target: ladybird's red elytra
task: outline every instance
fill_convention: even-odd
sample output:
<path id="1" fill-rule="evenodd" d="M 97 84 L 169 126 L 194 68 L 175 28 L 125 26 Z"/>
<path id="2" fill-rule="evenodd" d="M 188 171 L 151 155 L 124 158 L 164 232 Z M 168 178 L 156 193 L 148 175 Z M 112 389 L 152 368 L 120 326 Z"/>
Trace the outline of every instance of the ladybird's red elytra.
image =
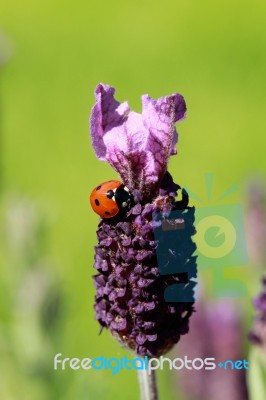
<path id="1" fill-rule="evenodd" d="M 105 219 L 111 218 L 116 216 L 122 209 L 126 209 L 130 207 L 132 199 L 132 197 L 128 190 L 121 181 L 114 180 L 110 180 L 99 185 L 93 190 L 90 196 L 90 202 L 93 210 L 101 217 Z"/>

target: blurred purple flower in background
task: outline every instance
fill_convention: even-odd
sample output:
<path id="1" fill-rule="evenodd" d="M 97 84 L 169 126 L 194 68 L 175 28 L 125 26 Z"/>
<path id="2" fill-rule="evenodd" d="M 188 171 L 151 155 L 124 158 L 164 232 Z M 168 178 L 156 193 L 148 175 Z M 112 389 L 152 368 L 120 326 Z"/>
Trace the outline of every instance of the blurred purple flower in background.
<path id="1" fill-rule="evenodd" d="M 145 94 L 142 98 L 142 114 L 130 111 L 127 101 L 121 104 L 114 99 L 115 90 L 107 85 L 99 84 L 95 91 L 96 102 L 91 113 L 91 129 L 92 143 L 98 159 L 108 162 L 120 175 L 124 184 L 129 188 L 134 198 L 134 206 L 127 212 L 110 219 L 100 221 L 97 233 L 99 243 L 95 249 L 95 267 L 98 273 L 94 277 L 96 290 L 95 305 L 96 317 L 102 327 L 107 327 L 118 340 L 141 355 L 157 356 L 169 350 L 188 330 L 189 318 L 193 311 L 193 302 L 167 303 L 163 297 L 166 287 L 185 280 L 176 274 L 160 275 L 157 263 L 156 248 L 158 244 L 154 238 L 154 226 L 153 215 L 157 212 L 167 217 L 172 211 L 179 209 L 187 225 L 185 234 L 186 246 L 182 250 L 183 258 L 189 263 L 192 271 L 196 272 L 196 259 L 193 255 L 196 247 L 191 238 L 194 233 L 194 208 L 187 207 L 187 201 L 182 205 L 174 200 L 180 187 L 174 183 L 167 169 L 167 164 L 170 156 L 176 153 L 177 134 L 174 123 L 184 117 L 186 108 L 183 96 L 176 94 L 154 100 Z M 166 257 L 174 256 L 169 248 Z"/>
<path id="2" fill-rule="evenodd" d="M 212 300 L 198 302 L 196 311 L 193 315 L 190 322 L 190 330 L 188 335 L 184 337 L 175 350 L 174 357 L 183 357 L 187 356 L 190 359 L 199 358 L 215 358 L 216 363 L 223 362 L 228 359 L 235 361 L 244 359 L 242 317 L 239 306 L 231 300 L 220 300 L 215 302 Z M 176 381 L 176 372 L 174 372 L 174 383 L 181 387 L 186 399 L 197 400 L 244 400 L 248 399 L 245 373 L 245 369 L 237 370 L 225 369 L 216 367 L 216 370 L 193 370 L 183 369 L 177 372 L 180 379 Z"/>
<path id="3" fill-rule="evenodd" d="M 266 277 L 264 277 L 262 281 L 263 286 L 260 294 L 254 301 L 254 305 L 256 309 L 259 313 L 257 317 L 255 319 L 252 330 L 249 335 L 250 340 L 255 344 L 260 346 L 265 352 L 266 350 Z"/>
<path id="4" fill-rule="evenodd" d="M 249 249 L 251 258 L 253 262 L 261 267 L 265 272 L 266 251 L 265 244 L 266 230 L 265 187 L 263 180 L 255 180 L 248 186 L 248 203 L 246 221 L 248 227 L 247 232 L 249 236 Z M 257 314 L 253 322 L 253 326 L 248 336 L 251 342 L 256 345 L 259 350 L 266 351 L 266 277 L 264 271 L 264 276 L 262 279 L 262 286 L 261 293 L 253 300 L 253 304 L 257 312 Z M 265 353 L 262 352 L 260 357 L 265 358 Z M 252 272 L 254 276 L 254 271 L 252 271 Z M 255 275 L 257 281 L 257 275 Z"/>

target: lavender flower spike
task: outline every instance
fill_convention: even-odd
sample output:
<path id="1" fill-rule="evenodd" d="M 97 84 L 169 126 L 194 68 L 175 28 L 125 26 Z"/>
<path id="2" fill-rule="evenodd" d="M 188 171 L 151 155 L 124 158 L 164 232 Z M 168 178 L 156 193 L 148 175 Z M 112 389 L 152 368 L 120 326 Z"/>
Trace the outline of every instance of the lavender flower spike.
<path id="1" fill-rule="evenodd" d="M 116 170 L 124 184 L 128 187 L 134 199 L 134 203 L 130 209 L 109 219 L 101 219 L 97 230 L 98 244 L 95 248 L 95 266 L 97 273 L 94 277 L 96 290 L 95 305 L 96 318 L 102 327 L 109 329 L 118 340 L 141 355 L 158 356 L 164 353 L 180 340 L 180 336 L 188 332 L 189 318 L 193 311 L 193 299 L 180 302 L 166 302 L 164 295 L 166 288 L 179 284 L 186 285 L 191 277 L 196 275 L 196 258 L 193 254 L 196 247 L 192 239 L 194 232 L 194 207 L 188 207 L 188 197 L 185 191 L 182 192 L 183 200 L 176 201 L 177 191 L 181 188 L 174 183 L 167 169 L 169 157 L 176 153 L 177 134 L 174 123 L 184 118 L 186 109 L 183 96 L 176 94 L 154 100 L 147 95 L 142 96 L 142 114 L 131 111 L 127 102 L 120 103 L 114 99 L 115 90 L 107 85 L 99 84 L 95 91 L 96 102 L 91 113 L 91 128 L 92 144 L 98 159 L 106 161 Z M 168 264 L 174 260 L 180 272 L 171 272 L 163 274 L 158 268 L 158 258 L 156 252 L 159 243 L 154 234 L 154 228 L 163 230 L 164 222 L 178 209 L 179 219 L 185 228 L 181 236 L 180 229 L 176 241 L 169 242 L 163 241 L 163 258 Z"/>

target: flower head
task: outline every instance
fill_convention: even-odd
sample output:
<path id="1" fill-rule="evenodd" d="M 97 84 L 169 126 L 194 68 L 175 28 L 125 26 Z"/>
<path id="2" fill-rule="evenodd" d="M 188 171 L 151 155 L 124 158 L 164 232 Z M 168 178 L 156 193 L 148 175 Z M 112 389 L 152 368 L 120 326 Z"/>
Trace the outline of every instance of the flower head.
<path id="1" fill-rule="evenodd" d="M 164 295 L 166 289 L 170 286 L 181 284 L 186 285 L 189 279 L 188 275 L 196 277 L 196 259 L 193 255 L 196 246 L 192 240 L 194 232 L 194 208 L 188 207 L 188 195 L 183 191 L 183 200 L 175 201 L 179 186 L 175 184 L 167 169 L 167 165 L 170 155 L 176 154 L 177 133 L 175 127 L 175 122 L 183 118 L 186 108 L 182 95 L 176 94 L 155 100 L 146 95 L 142 97 L 143 110 L 141 115 L 130 110 L 127 101 L 121 104 L 114 99 L 114 89 L 107 85 L 99 84 L 95 90 L 96 102 L 91 113 L 91 129 L 92 143 L 97 157 L 101 160 L 107 161 L 120 175 L 124 185 L 128 187 L 134 199 L 134 205 L 127 211 L 107 220 L 101 219 L 97 230 L 98 244 L 95 249 L 95 266 L 97 273 L 94 277 L 96 290 L 95 305 L 96 317 L 102 327 L 108 328 L 118 340 L 141 355 L 157 356 L 167 351 L 179 340 L 181 335 L 187 333 L 189 318 L 193 311 L 193 301 L 173 302 L 166 302 Z M 158 239 L 155 238 L 154 229 L 162 229 L 163 223 L 177 209 L 180 213 L 180 220 L 185 227 L 181 239 L 169 243 L 165 240 L 163 246 L 165 265 L 174 260 L 178 266 L 190 268 L 189 274 L 170 272 L 163 275 L 158 267 Z"/>

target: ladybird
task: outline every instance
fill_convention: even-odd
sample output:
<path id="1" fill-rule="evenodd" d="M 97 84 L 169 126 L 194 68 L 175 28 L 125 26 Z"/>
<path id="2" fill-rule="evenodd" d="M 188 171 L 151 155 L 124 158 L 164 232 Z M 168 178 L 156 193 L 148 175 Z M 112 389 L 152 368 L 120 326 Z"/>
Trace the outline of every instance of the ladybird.
<path id="1" fill-rule="evenodd" d="M 90 202 L 93 210 L 101 217 L 105 219 L 115 217 L 120 211 L 125 210 L 130 208 L 132 201 L 132 196 L 129 191 L 129 190 L 122 182 L 115 180 L 110 180 L 99 185 L 93 190 L 90 196 Z"/>

